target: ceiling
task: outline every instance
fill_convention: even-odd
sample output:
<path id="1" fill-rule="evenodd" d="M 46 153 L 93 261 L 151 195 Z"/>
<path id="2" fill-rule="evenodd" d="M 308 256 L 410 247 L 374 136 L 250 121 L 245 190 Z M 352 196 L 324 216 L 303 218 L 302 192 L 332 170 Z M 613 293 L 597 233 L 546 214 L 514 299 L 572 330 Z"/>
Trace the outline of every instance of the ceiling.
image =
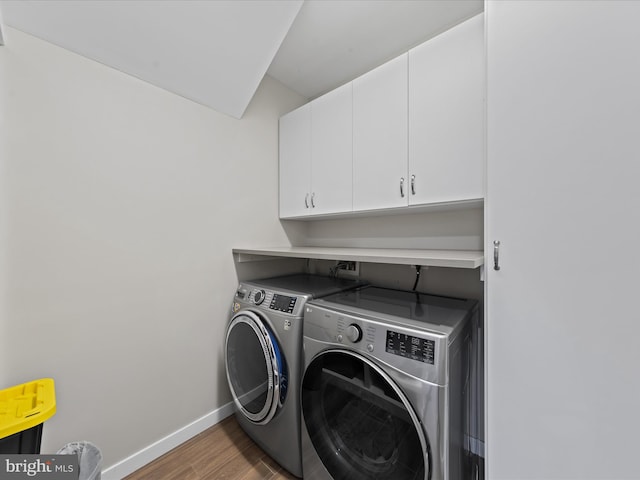
<path id="1" fill-rule="evenodd" d="M 483 0 L 124 0 L 1 0 L 0 5 L 0 42 L 10 46 L 10 36 L 2 24 L 15 28 L 124 72 L 236 118 L 240 119 L 266 73 L 305 97 L 312 99 L 352 79 L 483 10 Z"/>

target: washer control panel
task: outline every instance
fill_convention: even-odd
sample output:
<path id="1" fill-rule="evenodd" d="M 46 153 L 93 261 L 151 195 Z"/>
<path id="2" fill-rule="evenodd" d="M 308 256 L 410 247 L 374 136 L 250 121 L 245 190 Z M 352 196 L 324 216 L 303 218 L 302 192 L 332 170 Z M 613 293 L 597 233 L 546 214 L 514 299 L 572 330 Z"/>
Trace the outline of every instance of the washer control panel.
<path id="1" fill-rule="evenodd" d="M 368 355 L 418 378 L 435 383 L 446 383 L 446 371 L 447 363 L 444 359 L 447 346 L 447 337 L 429 330 L 427 327 L 417 328 L 402 320 L 340 311 L 311 303 L 307 303 L 304 310 L 304 341 L 312 348 L 341 348 L 358 352 Z"/>
<path id="2" fill-rule="evenodd" d="M 435 341 L 387 329 L 386 334 L 386 352 L 395 355 L 426 363 L 433 365 L 434 363 Z"/>
<path id="3" fill-rule="evenodd" d="M 376 325 L 365 322 L 359 322 L 342 315 L 335 314 L 335 339 L 338 343 L 353 344 L 359 344 L 370 353 L 375 350 L 376 336 Z"/>
<path id="4" fill-rule="evenodd" d="M 360 326 L 354 323 L 352 323 L 345 330 L 347 338 L 353 343 L 355 343 L 359 342 L 362 338 L 362 330 Z"/>

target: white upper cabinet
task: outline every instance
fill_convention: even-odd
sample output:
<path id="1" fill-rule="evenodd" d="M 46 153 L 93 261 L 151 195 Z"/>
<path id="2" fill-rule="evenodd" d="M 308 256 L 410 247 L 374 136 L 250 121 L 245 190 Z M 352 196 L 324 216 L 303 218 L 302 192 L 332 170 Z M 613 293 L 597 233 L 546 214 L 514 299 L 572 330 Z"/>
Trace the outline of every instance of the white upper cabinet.
<path id="1" fill-rule="evenodd" d="M 410 206 L 446 204 L 484 199 L 484 32 L 483 15 L 478 15 L 287 115 L 280 121 L 280 218 L 293 218 L 314 215 L 385 210 Z"/>
<path id="2" fill-rule="evenodd" d="M 352 84 L 348 83 L 311 102 L 311 193 L 310 198 L 312 214 L 323 214 L 347 212 L 352 211 Z"/>
<path id="3" fill-rule="evenodd" d="M 478 15 L 409 51 L 409 175 L 410 189 L 409 204 L 426 204 L 480 199 L 484 197 L 483 187 L 484 115 L 484 26 L 483 15 Z"/>
<path id="4" fill-rule="evenodd" d="M 407 157 L 407 112 L 408 108 L 407 89 L 407 54 L 403 54 L 353 81 L 353 209 L 357 211 L 406 206 L 408 198 Z"/>
<path id="5" fill-rule="evenodd" d="M 312 215 L 340 213 L 352 211 L 352 84 L 348 83 L 282 117 L 280 121 L 280 218 L 294 218 Z"/>
<path id="6" fill-rule="evenodd" d="M 310 208 L 311 174 L 311 105 L 307 104 L 279 118 L 279 199 L 280 217 L 284 218 L 308 215 Z"/>

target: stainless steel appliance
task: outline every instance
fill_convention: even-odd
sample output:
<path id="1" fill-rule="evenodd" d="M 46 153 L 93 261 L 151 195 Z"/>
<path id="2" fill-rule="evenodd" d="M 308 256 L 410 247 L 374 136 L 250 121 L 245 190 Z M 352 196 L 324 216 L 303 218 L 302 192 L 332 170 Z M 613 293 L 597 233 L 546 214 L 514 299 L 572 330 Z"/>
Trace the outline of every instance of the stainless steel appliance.
<path id="1" fill-rule="evenodd" d="M 308 300 L 359 286 L 362 282 L 301 274 L 240 283 L 233 299 L 231 317 L 226 331 L 225 350 L 226 375 L 235 405 L 238 422 L 251 438 L 268 454 L 283 467 L 298 477 L 302 476 L 300 437 L 300 386 L 302 370 L 302 327 L 304 306 Z"/>
<path id="2" fill-rule="evenodd" d="M 373 287 L 365 287 L 309 302 L 305 309 L 303 342 L 305 366 L 302 388 L 302 440 L 304 477 L 316 480 L 371 480 L 375 479 L 414 480 L 459 480 L 466 477 L 464 426 L 468 420 L 469 320 L 478 313 L 477 302 Z"/>

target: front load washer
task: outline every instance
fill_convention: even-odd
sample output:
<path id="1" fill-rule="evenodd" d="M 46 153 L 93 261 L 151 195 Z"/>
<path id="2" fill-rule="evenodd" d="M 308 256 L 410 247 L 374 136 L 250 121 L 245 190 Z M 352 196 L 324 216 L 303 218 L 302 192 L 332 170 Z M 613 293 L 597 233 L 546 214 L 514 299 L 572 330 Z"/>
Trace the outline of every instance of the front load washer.
<path id="1" fill-rule="evenodd" d="M 225 340 L 225 356 L 226 374 L 236 410 L 237 420 L 246 433 L 269 455 L 284 468 L 298 477 L 302 476 L 300 437 L 300 386 L 302 370 L 302 325 L 304 306 L 308 300 L 359 286 L 363 282 L 302 274 L 241 283 L 238 287 L 232 305 L 232 313 L 227 328 Z"/>
<path id="2" fill-rule="evenodd" d="M 382 479 L 405 480 L 460 480 L 468 478 L 464 445 L 464 424 L 466 420 L 470 321 L 478 312 L 477 302 L 374 287 L 365 287 L 309 302 L 305 308 L 303 341 L 305 368 L 301 393 L 303 418 L 302 427 L 303 472 L 305 478 L 316 480 L 369 480 Z"/>

